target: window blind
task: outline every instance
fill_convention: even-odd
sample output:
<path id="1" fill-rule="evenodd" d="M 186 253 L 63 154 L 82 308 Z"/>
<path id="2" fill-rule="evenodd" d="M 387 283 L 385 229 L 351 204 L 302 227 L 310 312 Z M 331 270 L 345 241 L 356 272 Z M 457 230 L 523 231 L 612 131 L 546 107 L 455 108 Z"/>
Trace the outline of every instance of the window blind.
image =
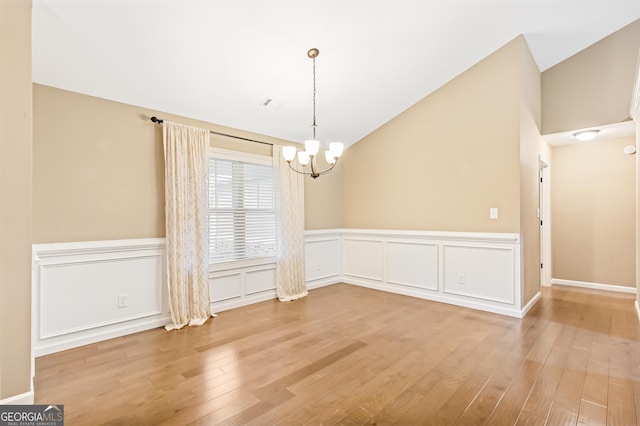
<path id="1" fill-rule="evenodd" d="M 209 258 L 210 264 L 249 259 L 274 257 L 276 253 L 276 219 L 273 174 L 273 168 L 269 165 L 210 157 L 209 164 Z"/>

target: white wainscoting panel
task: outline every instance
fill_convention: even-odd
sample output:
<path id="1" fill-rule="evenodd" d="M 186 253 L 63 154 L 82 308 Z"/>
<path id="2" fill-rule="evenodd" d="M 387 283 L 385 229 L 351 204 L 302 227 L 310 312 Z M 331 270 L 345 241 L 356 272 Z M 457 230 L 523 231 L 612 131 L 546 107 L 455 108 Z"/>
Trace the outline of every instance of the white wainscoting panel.
<path id="1" fill-rule="evenodd" d="M 246 294 L 250 295 L 253 294 L 269 291 L 275 289 L 275 268 L 271 268 L 267 269 L 246 271 Z"/>
<path id="2" fill-rule="evenodd" d="M 42 265 L 40 272 L 40 300 L 42 316 L 40 322 L 40 338 L 48 338 L 138 318 L 146 317 L 162 313 L 162 289 L 157 286 L 157 282 L 162 282 L 163 266 L 161 255 L 158 255 L 99 260 L 83 261 L 62 264 Z M 119 307 L 118 297 L 125 299 Z"/>
<path id="3" fill-rule="evenodd" d="M 474 246 L 443 244 L 443 276 L 444 292 L 458 295 L 471 297 L 513 305 L 515 294 L 515 250 L 511 248 L 502 248 L 487 246 Z"/>
<path id="4" fill-rule="evenodd" d="M 320 231 L 305 231 L 305 268 L 307 287 L 311 289 L 340 282 L 341 267 L 342 261 L 341 239 L 339 230 L 324 230 Z"/>
<path id="5" fill-rule="evenodd" d="M 488 311 L 521 318 L 527 312 L 523 309 L 521 297 L 520 244 L 519 234 L 375 230 L 341 229 L 343 261 L 341 282 Z"/>
<path id="6" fill-rule="evenodd" d="M 38 356 L 131 333 L 165 325 L 169 320 L 165 294 L 165 256 L 164 239 L 140 239 L 132 240 L 103 241 L 33 245 L 32 326 L 33 354 Z"/>
<path id="7" fill-rule="evenodd" d="M 343 237 L 343 273 L 350 276 L 378 281 L 383 281 L 383 268 L 384 262 L 383 245 L 383 241 L 379 240 L 348 237 Z"/>
<path id="8" fill-rule="evenodd" d="M 386 281 L 391 284 L 395 284 L 414 287 L 436 291 L 438 290 L 438 244 L 411 241 L 407 242 L 399 241 L 389 241 L 386 245 L 386 254 L 385 258 L 386 274 Z"/>
<path id="9" fill-rule="evenodd" d="M 218 271 L 210 272 L 209 277 L 209 284 L 211 300 L 211 306 L 212 312 L 219 312 L 267 300 L 276 298 L 275 283 L 275 264 L 271 263 L 245 266 L 239 266 L 228 269 Z"/>
<path id="10" fill-rule="evenodd" d="M 232 299 L 241 298 L 243 294 L 242 285 L 242 276 L 241 272 L 232 271 L 232 272 L 225 274 L 219 274 L 209 279 L 210 295 L 211 300 L 213 303 Z"/>

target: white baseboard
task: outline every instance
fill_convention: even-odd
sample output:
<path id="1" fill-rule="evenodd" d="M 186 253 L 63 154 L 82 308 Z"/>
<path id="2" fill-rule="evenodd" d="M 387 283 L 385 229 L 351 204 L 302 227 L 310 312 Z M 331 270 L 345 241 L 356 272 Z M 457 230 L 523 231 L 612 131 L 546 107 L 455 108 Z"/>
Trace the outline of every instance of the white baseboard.
<path id="1" fill-rule="evenodd" d="M 562 285 L 569 286 L 592 289 L 610 291 L 618 292 L 636 294 L 636 287 L 631 287 L 623 286 L 607 284 L 595 283 L 578 281 L 559 279 L 552 278 L 551 283 L 553 285 Z"/>
<path id="2" fill-rule="evenodd" d="M 518 310 L 507 307 L 501 307 L 480 302 L 471 301 L 457 297 L 452 297 L 435 292 L 430 293 L 418 290 L 412 290 L 408 288 L 401 288 L 397 286 L 387 285 L 377 282 L 367 280 L 363 280 L 351 277 L 344 277 L 342 282 L 349 284 L 387 292 L 429 300 L 483 311 L 518 318 L 522 318 L 523 314 Z"/>
<path id="3" fill-rule="evenodd" d="M 30 405 L 34 404 L 34 392 L 30 391 L 25 393 L 17 395 L 4 399 L 0 400 L 0 405 Z"/>
<path id="4" fill-rule="evenodd" d="M 54 341 L 50 343 L 44 342 L 34 349 L 34 356 L 37 357 L 46 355 L 95 343 L 106 340 L 124 336 L 135 333 L 163 327 L 171 322 L 170 316 L 166 315 L 159 318 L 153 318 L 146 321 L 129 324 L 125 323 L 108 329 L 100 330 L 101 329 L 92 330 L 84 335 L 78 335 Z"/>
<path id="5" fill-rule="evenodd" d="M 211 311 L 214 313 L 218 313 L 229 310 L 269 300 L 277 299 L 277 295 L 275 290 L 272 290 L 264 292 L 258 294 L 250 295 L 240 298 L 236 298 L 229 300 L 216 301 L 211 303 Z"/>
<path id="6" fill-rule="evenodd" d="M 275 290 L 270 291 L 231 300 L 214 302 L 211 303 L 212 311 L 213 312 L 217 313 L 269 300 L 277 299 L 277 295 Z M 336 277 L 329 277 L 321 279 L 309 280 L 306 283 L 307 290 L 311 290 L 335 284 L 342 282 L 337 275 Z"/>
<path id="7" fill-rule="evenodd" d="M 538 292 L 527 304 L 522 310 L 521 313 L 521 318 L 523 318 L 529 311 L 541 298 L 542 297 L 541 292 Z"/>
<path id="8" fill-rule="evenodd" d="M 326 278 L 307 281 L 307 290 L 311 290 L 319 288 L 336 284 L 343 282 L 338 275 Z"/>

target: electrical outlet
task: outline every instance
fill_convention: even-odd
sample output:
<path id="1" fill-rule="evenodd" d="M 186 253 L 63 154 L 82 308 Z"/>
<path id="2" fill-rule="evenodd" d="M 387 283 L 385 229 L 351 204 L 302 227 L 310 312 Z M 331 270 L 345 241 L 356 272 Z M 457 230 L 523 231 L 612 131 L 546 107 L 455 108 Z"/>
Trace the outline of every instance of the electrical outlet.
<path id="1" fill-rule="evenodd" d="M 128 306 L 128 294 L 121 294 L 117 296 L 117 307 L 120 308 L 124 308 Z"/>
<path id="2" fill-rule="evenodd" d="M 457 278 L 457 283 L 460 284 L 465 284 L 465 280 L 466 278 L 464 273 L 458 273 Z"/>
<path id="3" fill-rule="evenodd" d="M 317 263 L 316 266 L 316 271 L 319 272 L 321 268 L 320 265 L 320 263 Z"/>
<path id="4" fill-rule="evenodd" d="M 490 215 L 489 213 L 490 219 L 498 219 L 498 208 L 490 208 Z"/>

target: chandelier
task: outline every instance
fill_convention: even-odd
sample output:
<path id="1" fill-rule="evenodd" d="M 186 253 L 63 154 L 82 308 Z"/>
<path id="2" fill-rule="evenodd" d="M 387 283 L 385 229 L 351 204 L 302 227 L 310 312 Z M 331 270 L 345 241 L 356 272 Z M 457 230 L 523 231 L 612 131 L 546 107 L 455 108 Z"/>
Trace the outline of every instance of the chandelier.
<path id="1" fill-rule="evenodd" d="M 317 166 L 316 159 L 320 146 L 320 142 L 316 138 L 316 59 L 320 51 L 316 48 L 312 48 L 307 52 L 307 56 L 313 60 L 313 120 L 312 124 L 313 134 L 313 139 L 304 141 L 305 151 L 297 151 L 296 146 L 287 146 L 283 147 L 282 152 L 284 158 L 288 163 L 290 168 L 297 173 L 308 175 L 315 179 L 319 176 L 329 173 L 335 166 L 339 157 L 343 154 L 344 144 L 340 142 L 333 142 L 329 144 L 329 149 L 325 151 L 325 159 L 329 166 L 326 170 L 319 171 Z M 297 169 L 292 165 L 297 156 L 298 163 L 302 166 L 302 170 Z"/>

